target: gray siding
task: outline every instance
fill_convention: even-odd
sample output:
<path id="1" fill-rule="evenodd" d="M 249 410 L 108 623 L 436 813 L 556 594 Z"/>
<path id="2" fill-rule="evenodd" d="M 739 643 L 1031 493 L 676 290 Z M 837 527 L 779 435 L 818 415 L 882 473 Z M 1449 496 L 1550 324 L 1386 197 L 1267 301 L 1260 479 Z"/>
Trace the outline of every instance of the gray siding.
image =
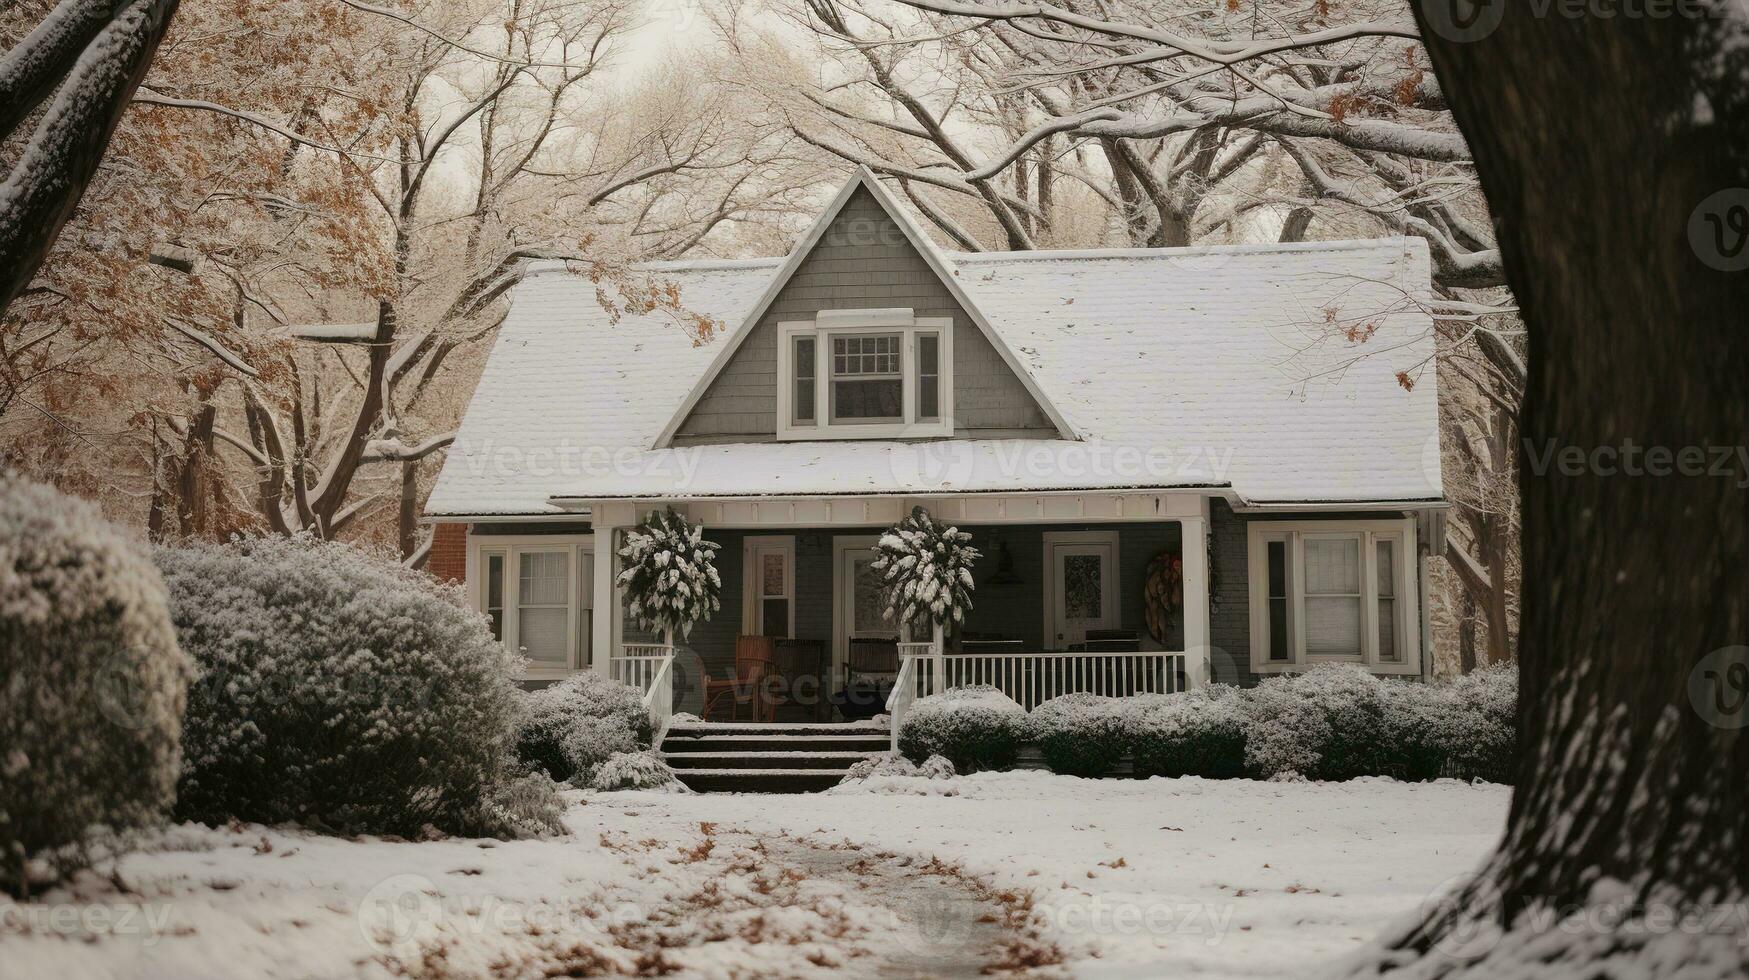
<path id="1" fill-rule="evenodd" d="M 821 310 L 910 307 L 918 317 L 951 317 L 954 323 L 953 360 L 956 436 L 975 438 L 1055 434 L 1054 426 L 998 353 L 871 194 L 858 189 L 676 432 L 675 446 L 775 440 L 777 397 L 777 324 L 781 321 L 810 320 Z"/>

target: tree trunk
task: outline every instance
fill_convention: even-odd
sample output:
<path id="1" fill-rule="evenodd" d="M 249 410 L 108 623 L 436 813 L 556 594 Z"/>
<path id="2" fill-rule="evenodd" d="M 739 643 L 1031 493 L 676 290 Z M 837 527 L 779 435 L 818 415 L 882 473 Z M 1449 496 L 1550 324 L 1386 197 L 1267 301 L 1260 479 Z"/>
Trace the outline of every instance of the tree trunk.
<path id="1" fill-rule="evenodd" d="M 20 294 L 46 258 L 64 224 L 70 218 L 103 157 L 113 133 L 148 68 L 178 6 L 178 0 L 136 0 L 123 6 L 64 70 L 67 76 L 25 144 L 6 182 L 0 185 L 0 314 Z M 20 97 L 41 89 L 40 70 L 20 82 Z M 0 131 L 0 140 L 13 134 Z"/>
<path id="2" fill-rule="evenodd" d="M 1463 597 L 1458 625 L 1460 672 L 1466 675 L 1477 668 L 1477 654 L 1475 641 L 1477 608 L 1474 593 L 1465 585 L 1462 589 Z"/>
<path id="3" fill-rule="evenodd" d="M 401 463 L 402 474 L 398 516 L 398 546 L 403 562 L 411 559 L 418 546 L 417 523 L 419 506 L 418 485 L 418 460 L 408 460 Z"/>
<path id="4" fill-rule="evenodd" d="M 1699 475 L 1648 475 L 1670 463 L 1643 447 L 1738 447 L 1749 430 L 1748 276 L 1733 270 L 1749 264 L 1748 46 L 1737 21 L 1681 13 L 1605 19 L 1526 3 L 1464 6 L 1472 21 L 1453 23 L 1451 0 L 1417 0 L 1416 13 L 1440 80 L 1474 154 L 1530 340 L 1530 369 L 1521 422 L 1520 474 L 1523 514 L 1519 722 L 1522 753 L 1504 840 L 1480 876 L 1422 922 L 1386 940 L 1360 973 L 1400 968 L 1419 976 L 1742 976 L 1749 968 L 1742 903 L 1749 888 L 1749 738 L 1749 650 L 1749 506 L 1740 471 L 1708 476 L 1709 453 Z M 1543 466 L 1536 462 L 1547 446 L 1577 448 Z M 1641 453 L 1634 461 L 1609 455 L 1631 439 Z"/>

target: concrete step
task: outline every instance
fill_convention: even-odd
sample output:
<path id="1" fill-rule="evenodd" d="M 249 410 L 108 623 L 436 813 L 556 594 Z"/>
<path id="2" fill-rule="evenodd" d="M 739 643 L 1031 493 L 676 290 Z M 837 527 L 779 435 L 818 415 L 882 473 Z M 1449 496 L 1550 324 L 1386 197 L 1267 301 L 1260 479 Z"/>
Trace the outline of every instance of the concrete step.
<path id="1" fill-rule="evenodd" d="M 665 755 L 679 755 L 704 752 L 715 753 L 780 752 L 843 752 L 874 753 L 890 750 L 890 738 L 883 735 L 866 736 L 854 735 L 816 737 L 792 735 L 712 735 L 693 737 L 677 737 L 671 733 L 662 741 L 661 750 Z"/>
<path id="2" fill-rule="evenodd" d="M 819 792 L 836 785 L 846 774 L 846 769 L 773 768 L 765 769 L 714 768 L 710 769 L 676 769 L 676 775 L 682 783 L 697 792 L 727 792 L 779 794 Z"/>
<path id="3" fill-rule="evenodd" d="M 811 723 L 751 723 L 684 722 L 672 724 L 668 730 L 669 737 L 699 737 L 715 735 L 802 735 L 826 737 L 842 737 L 887 735 L 890 731 L 889 725 L 870 722 Z"/>
<path id="4" fill-rule="evenodd" d="M 779 751 L 775 752 L 712 752 L 665 753 L 666 762 L 676 770 L 723 769 L 828 769 L 843 770 L 856 763 L 877 756 L 877 752 L 834 751 L 816 752 Z"/>

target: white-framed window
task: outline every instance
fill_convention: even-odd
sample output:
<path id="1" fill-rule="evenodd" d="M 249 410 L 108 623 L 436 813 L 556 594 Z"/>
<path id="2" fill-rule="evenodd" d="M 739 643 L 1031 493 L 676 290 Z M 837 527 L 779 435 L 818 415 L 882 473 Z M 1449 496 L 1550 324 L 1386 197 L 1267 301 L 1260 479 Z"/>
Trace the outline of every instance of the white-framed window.
<path id="1" fill-rule="evenodd" d="M 778 536 L 749 536 L 743 539 L 743 615 L 742 634 L 792 638 L 795 634 L 795 537 L 788 535 Z"/>
<path id="2" fill-rule="evenodd" d="M 814 320 L 779 322 L 778 438 L 786 440 L 950 436 L 952 432 L 952 318 L 915 318 L 909 309 L 821 311 Z"/>
<path id="3" fill-rule="evenodd" d="M 474 606 L 490 618 L 493 635 L 528 659 L 523 678 L 545 678 L 562 676 L 587 667 L 590 661 L 593 561 L 593 536 L 568 535 L 494 535 L 477 533 L 470 535 L 468 578 Z"/>
<path id="4" fill-rule="evenodd" d="M 1414 576 L 1415 530 L 1412 519 L 1392 520 L 1253 521 L 1248 524 L 1252 667 L 1259 674 L 1293 671 L 1328 662 L 1353 662 L 1379 673 L 1420 674 L 1419 626 Z"/>

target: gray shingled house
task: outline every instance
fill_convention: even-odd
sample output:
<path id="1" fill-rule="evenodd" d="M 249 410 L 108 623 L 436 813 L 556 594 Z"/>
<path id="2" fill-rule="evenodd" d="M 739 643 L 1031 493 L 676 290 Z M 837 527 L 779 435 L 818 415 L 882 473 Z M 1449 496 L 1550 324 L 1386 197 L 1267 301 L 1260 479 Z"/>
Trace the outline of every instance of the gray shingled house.
<path id="1" fill-rule="evenodd" d="M 644 687 L 659 711 L 702 711 L 707 679 L 731 677 L 754 637 L 773 637 L 790 719 L 836 718 L 803 688 L 830 695 L 867 672 L 901 674 L 896 702 L 946 685 L 990 681 L 1028 705 L 1074 689 L 1120 694 L 1253 679 L 1326 661 L 1354 662 L 1380 674 L 1425 675 L 1430 669 L 1426 561 L 1444 546 L 1428 253 L 1418 238 L 1253 246 L 958 254 L 941 250 L 866 170 L 844 186 L 787 258 L 652 264 L 650 274 L 678 286 L 687 309 L 724 326 L 703 344 L 664 314 L 608 316 L 589 281 L 557 265 L 534 269 L 520 286 L 426 511 L 451 570 L 505 641 L 525 651 L 530 683 L 598 669 Z M 672 505 L 719 542 L 725 609 L 673 650 L 626 625 L 609 542 L 653 509 Z M 957 636 L 910 639 L 885 620 L 868 571 L 875 536 L 918 505 L 971 533 L 983 554 L 972 615 Z"/>

